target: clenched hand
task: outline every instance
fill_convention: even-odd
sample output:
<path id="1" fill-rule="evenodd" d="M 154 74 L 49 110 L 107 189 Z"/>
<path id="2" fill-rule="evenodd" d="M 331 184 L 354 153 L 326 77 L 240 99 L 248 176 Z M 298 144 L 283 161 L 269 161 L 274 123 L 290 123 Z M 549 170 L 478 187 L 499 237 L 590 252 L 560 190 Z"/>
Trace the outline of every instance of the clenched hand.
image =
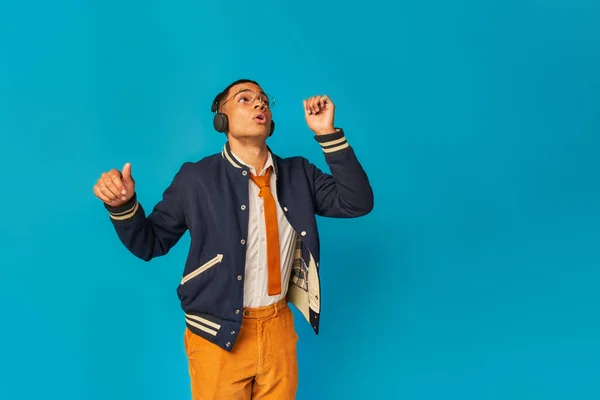
<path id="1" fill-rule="evenodd" d="M 326 95 L 321 96 L 314 96 L 303 101 L 305 117 L 308 126 L 316 135 L 326 134 L 335 132 L 334 123 L 335 106 L 331 99 Z"/>
<path id="2" fill-rule="evenodd" d="M 102 173 L 96 184 L 93 186 L 94 193 L 98 198 L 108 205 L 114 207 L 118 207 L 128 202 L 133 196 L 135 192 L 135 182 L 132 177 L 131 172 L 131 164 L 126 162 L 122 172 L 116 169 L 113 169 L 107 172 Z"/>

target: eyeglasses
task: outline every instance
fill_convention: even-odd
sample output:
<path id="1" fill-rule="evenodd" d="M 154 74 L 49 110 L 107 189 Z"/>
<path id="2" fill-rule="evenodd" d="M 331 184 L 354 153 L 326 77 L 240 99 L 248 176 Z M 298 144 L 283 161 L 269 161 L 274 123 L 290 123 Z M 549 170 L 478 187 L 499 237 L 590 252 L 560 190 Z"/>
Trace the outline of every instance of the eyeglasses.
<path id="1" fill-rule="evenodd" d="M 232 99 L 235 99 L 236 102 L 249 104 L 253 103 L 258 98 L 260 99 L 266 108 L 272 109 L 275 104 L 275 99 L 271 96 L 265 93 L 257 93 L 252 90 L 248 89 L 243 89 L 238 92 L 223 102 L 221 106 L 225 104 Z"/>

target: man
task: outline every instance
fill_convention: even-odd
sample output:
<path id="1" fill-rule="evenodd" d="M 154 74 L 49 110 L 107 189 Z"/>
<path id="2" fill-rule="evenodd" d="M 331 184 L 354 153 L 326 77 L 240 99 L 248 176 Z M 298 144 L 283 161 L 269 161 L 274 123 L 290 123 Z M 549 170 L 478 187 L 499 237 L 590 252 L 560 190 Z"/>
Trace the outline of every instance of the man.
<path id="1" fill-rule="evenodd" d="M 294 399 L 297 387 L 296 331 L 288 301 L 294 304 L 318 334 L 321 298 L 319 275 L 320 250 L 316 216 L 347 218 L 363 216 L 373 209 L 373 193 L 368 178 L 347 141 L 343 130 L 334 127 L 334 104 L 328 96 L 315 96 L 303 101 L 306 122 L 322 149 L 332 174 L 324 173 L 303 157 L 279 158 L 265 143 L 276 127 L 272 121 L 272 101 L 255 81 L 242 79 L 234 82 L 216 96 L 212 106 L 215 130 L 226 133 L 227 140 L 221 152 L 194 162 L 184 163 L 152 212 L 147 216 L 137 196 L 129 162 L 121 171 L 114 169 L 101 175 L 94 188 L 95 195 L 103 201 L 120 240 L 136 256 L 145 261 L 167 254 L 186 231 L 190 231 L 191 243 L 178 293 L 186 324 L 184 341 L 189 363 L 193 399 Z"/>

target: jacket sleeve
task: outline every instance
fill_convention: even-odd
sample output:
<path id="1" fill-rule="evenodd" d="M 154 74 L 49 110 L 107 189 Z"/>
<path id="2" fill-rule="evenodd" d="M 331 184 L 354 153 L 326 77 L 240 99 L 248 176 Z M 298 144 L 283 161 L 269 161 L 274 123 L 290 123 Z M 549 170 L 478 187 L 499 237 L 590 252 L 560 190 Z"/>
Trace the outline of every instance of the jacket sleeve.
<path id="1" fill-rule="evenodd" d="M 374 208 L 374 194 L 367 175 L 357 158 L 353 149 L 348 143 L 342 129 L 337 129 L 335 133 L 324 135 L 316 135 L 315 139 L 321 146 L 327 163 L 332 174 L 325 173 L 310 163 L 308 171 L 312 178 L 314 186 L 314 192 L 315 214 L 326 217 L 349 218 L 358 217 L 368 214 Z"/>
<path id="2" fill-rule="evenodd" d="M 165 255 L 180 239 L 187 229 L 187 225 L 183 208 L 182 194 L 183 166 L 164 193 L 161 200 L 156 204 L 151 213 L 147 216 L 135 193 L 129 202 L 117 208 L 104 204 L 109 213 L 110 219 L 120 240 L 132 254 L 145 261 L 149 261 L 153 258 Z"/>

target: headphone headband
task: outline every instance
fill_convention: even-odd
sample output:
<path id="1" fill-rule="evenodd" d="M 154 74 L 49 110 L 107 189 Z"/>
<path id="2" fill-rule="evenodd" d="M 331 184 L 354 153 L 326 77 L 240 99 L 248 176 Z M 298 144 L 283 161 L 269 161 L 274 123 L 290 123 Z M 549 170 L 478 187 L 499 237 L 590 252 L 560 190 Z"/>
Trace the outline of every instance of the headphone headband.
<path id="1" fill-rule="evenodd" d="M 211 112 L 215 113 L 217 111 L 218 107 L 218 100 L 214 100 L 212 105 L 211 108 Z"/>

